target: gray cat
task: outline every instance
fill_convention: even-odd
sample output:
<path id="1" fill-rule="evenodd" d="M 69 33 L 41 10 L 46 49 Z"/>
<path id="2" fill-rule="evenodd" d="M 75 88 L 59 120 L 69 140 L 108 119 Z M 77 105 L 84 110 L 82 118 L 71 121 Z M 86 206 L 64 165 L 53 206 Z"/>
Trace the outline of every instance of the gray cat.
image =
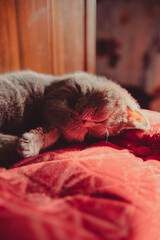
<path id="1" fill-rule="evenodd" d="M 19 71 L 0 75 L 0 159 L 6 159 L 16 153 L 25 158 L 37 155 L 42 150 L 54 144 L 58 140 L 60 136 L 68 142 L 72 142 L 76 141 L 81 142 L 87 137 L 101 139 L 105 138 L 106 134 L 113 135 L 118 134 L 121 130 L 130 128 L 145 129 L 149 129 L 149 124 L 147 118 L 142 114 L 138 104 L 125 89 L 122 88 L 117 84 L 109 80 L 104 77 L 100 77 L 83 72 L 79 72 L 60 76 L 56 76 L 38 73 L 31 71 Z"/>

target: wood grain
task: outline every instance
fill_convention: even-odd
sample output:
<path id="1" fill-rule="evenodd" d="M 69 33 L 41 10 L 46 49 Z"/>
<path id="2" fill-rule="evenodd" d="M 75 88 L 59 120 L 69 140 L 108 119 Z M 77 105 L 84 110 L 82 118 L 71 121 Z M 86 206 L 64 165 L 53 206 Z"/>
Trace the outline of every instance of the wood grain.
<path id="1" fill-rule="evenodd" d="M 50 73 L 57 75 L 75 71 L 86 70 L 90 72 L 95 72 L 95 0 L 15 0 L 0 0 L 0 70 L 1 72 L 19 69 L 31 69 L 39 72 Z"/>
<path id="2" fill-rule="evenodd" d="M 16 12 L 15 6 L 15 2 L 14 0 L 10 0 L 6 1 L 5 0 L 1 0 L 0 3 L 0 72 L 4 72 L 8 71 L 17 70 L 20 68 L 19 49 L 18 38 L 17 31 Z"/>
<path id="3" fill-rule="evenodd" d="M 51 48 L 53 67 L 53 72 L 56 74 L 61 74 L 65 73 L 84 69 L 84 1 L 76 0 L 78 1 L 72 0 L 67 1 L 63 0 L 56 1 L 58 0 L 53 0 L 49 2 L 51 6 L 49 14 L 52 16 L 50 18 L 52 29 L 50 29 L 52 41 L 51 42 L 52 47 Z"/>
<path id="4" fill-rule="evenodd" d="M 47 22 L 48 24 L 47 17 L 47 9 L 46 0 L 39 0 L 41 1 L 35 0 L 29 1 L 25 0 L 21 1 L 22 0 L 16 0 L 17 17 L 18 27 L 18 32 L 20 51 L 21 69 L 31 69 L 36 71 L 45 73 L 49 72 L 49 64 L 48 33 Z"/>
<path id="5" fill-rule="evenodd" d="M 86 46 L 85 49 L 85 69 L 86 71 L 91 73 L 95 73 L 96 65 L 96 0 L 86 0 L 85 3 L 85 41 Z"/>

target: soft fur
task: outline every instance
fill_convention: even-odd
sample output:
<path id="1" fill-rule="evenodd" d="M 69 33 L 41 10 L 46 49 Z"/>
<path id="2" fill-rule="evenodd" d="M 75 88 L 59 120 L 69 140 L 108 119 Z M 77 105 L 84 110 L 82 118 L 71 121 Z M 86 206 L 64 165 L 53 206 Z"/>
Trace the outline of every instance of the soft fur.
<path id="1" fill-rule="evenodd" d="M 122 88 L 117 84 L 105 78 L 92 75 L 87 73 L 81 72 L 61 76 L 57 76 L 42 74 L 31 71 L 21 71 L 17 72 L 0 75 L 0 159 L 4 159 L 16 152 L 23 157 L 28 157 L 36 155 L 42 150 L 52 145 L 58 140 L 60 136 L 68 142 L 83 141 L 86 137 L 103 139 L 106 135 L 106 129 L 111 136 L 118 133 L 123 129 L 132 128 L 147 129 L 149 126 L 147 119 L 142 114 L 138 104 L 125 89 Z M 130 109 L 133 113 L 140 114 L 144 121 L 139 120 L 139 117 L 134 119 L 134 114 L 129 116 Z"/>

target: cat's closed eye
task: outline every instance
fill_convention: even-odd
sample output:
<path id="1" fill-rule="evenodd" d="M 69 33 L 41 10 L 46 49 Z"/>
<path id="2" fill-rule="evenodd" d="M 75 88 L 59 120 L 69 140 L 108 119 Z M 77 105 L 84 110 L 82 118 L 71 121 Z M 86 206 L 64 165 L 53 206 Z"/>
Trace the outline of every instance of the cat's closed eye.
<path id="1" fill-rule="evenodd" d="M 82 120 L 82 122 L 84 125 L 88 123 L 97 124 L 102 124 L 106 122 L 108 120 L 106 119 L 101 121 L 97 120 L 92 120 L 86 121 L 88 120 Z"/>
<path id="2" fill-rule="evenodd" d="M 95 124 L 99 124 L 104 123 L 108 120 L 104 119 L 106 120 L 98 121 L 94 121 Z"/>

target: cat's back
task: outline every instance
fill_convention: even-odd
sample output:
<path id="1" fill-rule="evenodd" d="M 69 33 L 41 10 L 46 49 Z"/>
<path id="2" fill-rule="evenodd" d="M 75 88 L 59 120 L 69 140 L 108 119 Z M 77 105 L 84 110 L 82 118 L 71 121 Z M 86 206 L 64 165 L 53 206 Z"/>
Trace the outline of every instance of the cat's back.
<path id="1" fill-rule="evenodd" d="M 10 105 L 17 102 L 21 103 L 25 101 L 27 102 L 33 98 L 41 97 L 42 94 L 43 96 L 45 85 L 45 81 L 41 76 L 41 74 L 37 74 L 36 72 L 31 71 L 27 70 L 29 71 L 20 71 L 2 74 L 0 76 L 0 102 L 1 106 L 3 101 Z"/>
<path id="2" fill-rule="evenodd" d="M 50 77 L 31 71 L 19 71 L 17 72 L 13 72 L 0 75 L 0 130 L 4 132 L 8 131 L 9 132 L 13 132 L 13 128 L 17 129 L 18 128 L 24 128 L 27 121 L 31 120 L 31 115 L 34 114 L 34 108 L 37 102 L 39 102 L 42 97 L 44 93 L 45 87 L 48 83 Z"/>
<path id="3" fill-rule="evenodd" d="M 0 84 L 2 88 L 16 88 L 18 92 L 23 92 L 24 95 L 25 91 L 27 94 L 38 91 L 43 91 L 43 89 L 46 82 L 47 85 L 47 81 L 45 81 L 45 77 L 47 80 L 47 74 L 46 76 L 43 74 L 37 73 L 33 71 L 29 70 L 23 70 L 25 71 L 9 72 L 11 73 L 0 74 Z M 2 91 L 1 92 L 2 94 Z"/>

